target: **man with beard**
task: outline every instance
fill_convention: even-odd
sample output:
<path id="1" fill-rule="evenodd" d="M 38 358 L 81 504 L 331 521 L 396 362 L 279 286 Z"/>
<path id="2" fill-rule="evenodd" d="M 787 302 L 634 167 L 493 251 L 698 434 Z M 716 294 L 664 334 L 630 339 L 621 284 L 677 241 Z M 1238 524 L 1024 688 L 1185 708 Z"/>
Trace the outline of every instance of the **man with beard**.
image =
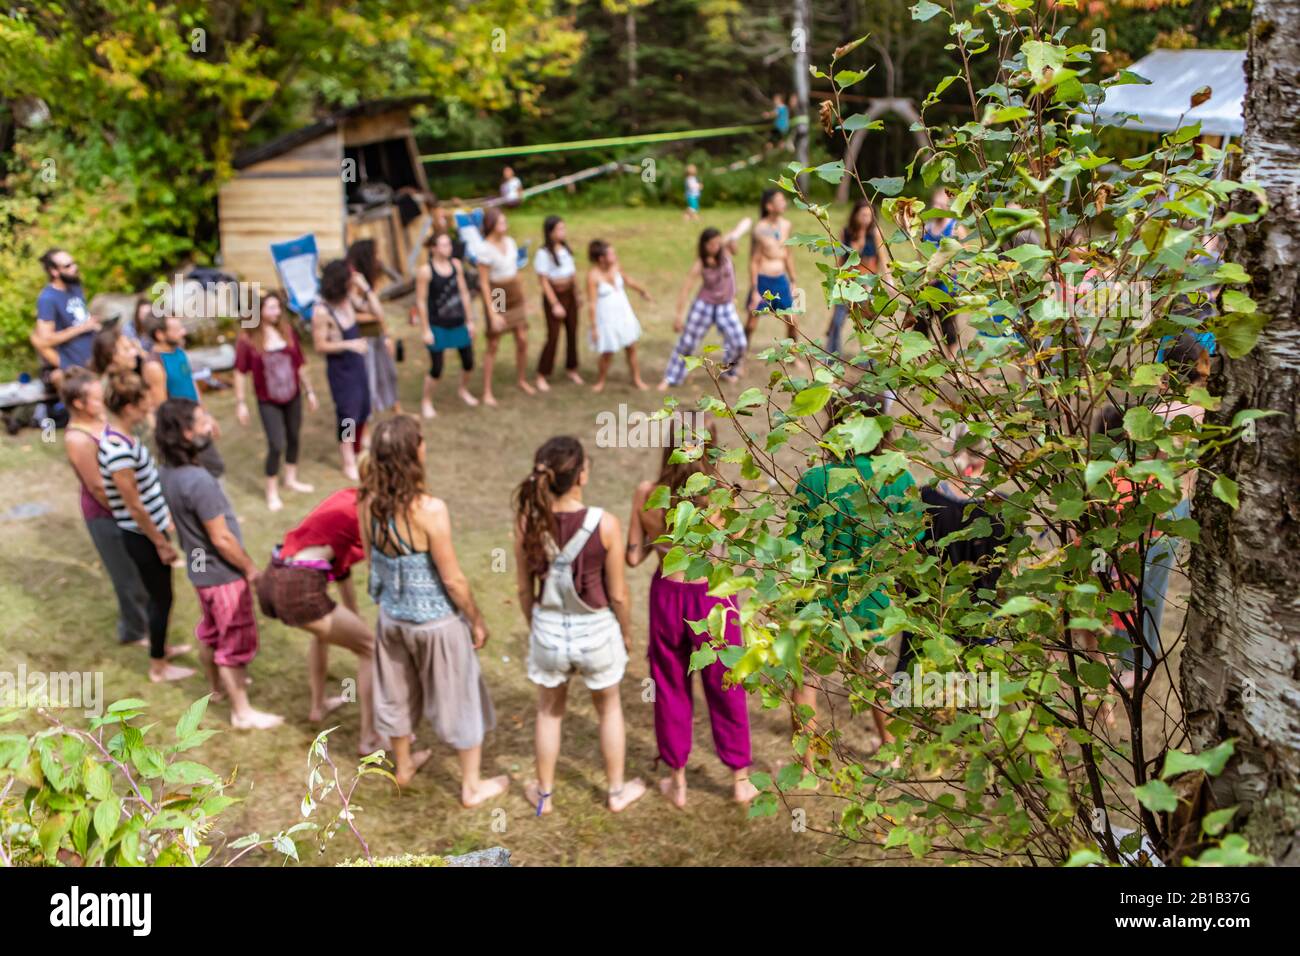
<path id="1" fill-rule="evenodd" d="M 30 339 L 39 354 L 51 367 L 47 383 L 57 388 L 61 382 L 64 369 L 90 366 L 93 336 L 100 328 L 100 323 L 87 310 L 78 267 L 73 257 L 64 250 L 55 248 L 41 256 L 40 261 L 50 280 L 38 296 L 36 325 Z"/>

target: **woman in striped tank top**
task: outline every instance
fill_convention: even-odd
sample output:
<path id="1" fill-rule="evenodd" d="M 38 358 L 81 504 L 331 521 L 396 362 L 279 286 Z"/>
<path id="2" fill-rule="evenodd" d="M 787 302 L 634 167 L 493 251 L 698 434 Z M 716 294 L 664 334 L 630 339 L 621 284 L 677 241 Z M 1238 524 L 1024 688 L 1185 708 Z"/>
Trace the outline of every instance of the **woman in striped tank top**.
<path id="1" fill-rule="evenodd" d="M 99 442 L 98 463 L 110 512 L 122 532 L 127 554 L 137 568 L 148 597 L 150 680 L 156 682 L 184 679 L 194 674 L 193 669 L 169 665 L 166 638 L 173 597 L 171 567 L 179 556 L 169 537 L 172 521 L 154 460 L 145 444 L 131 435 L 151 414 L 150 391 L 141 378 L 133 373 L 110 375 L 105 390 L 107 423 Z M 174 649 L 172 656 L 190 650 L 186 646 Z"/>

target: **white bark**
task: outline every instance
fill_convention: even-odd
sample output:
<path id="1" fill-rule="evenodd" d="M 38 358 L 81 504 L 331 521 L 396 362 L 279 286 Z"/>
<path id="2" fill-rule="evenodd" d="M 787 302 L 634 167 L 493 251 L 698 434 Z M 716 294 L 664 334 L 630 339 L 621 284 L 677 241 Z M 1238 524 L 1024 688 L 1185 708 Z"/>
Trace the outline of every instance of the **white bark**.
<path id="1" fill-rule="evenodd" d="M 1198 750 L 1235 737 L 1237 755 L 1213 788 L 1221 806 L 1241 803 L 1249 815 L 1244 826 L 1254 851 L 1281 863 L 1300 864 L 1300 396 L 1300 130 L 1295 119 L 1300 110 L 1300 5 L 1294 0 L 1255 0 L 1250 48 L 1247 60 L 1248 87 L 1243 145 L 1247 160 L 1246 178 L 1257 180 L 1267 191 L 1270 208 L 1264 219 L 1233 237 L 1229 256 L 1242 264 L 1252 276 L 1250 293 L 1269 320 L 1253 353 L 1238 361 L 1225 357 L 1222 378 L 1213 383 L 1224 390 L 1223 408 L 1210 419 L 1224 423 L 1242 408 L 1272 409 L 1279 414 L 1256 422 L 1255 441 L 1237 444 L 1215 467 L 1240 485 L 1240 509 L 1234 513 L 1210 494 L 1208 475 L 1200 482 L 1193 515 L 1202 522 L 1201 545 L 1193 551 L 1191 613 L 1182 677 L 1193 743 Z"/>

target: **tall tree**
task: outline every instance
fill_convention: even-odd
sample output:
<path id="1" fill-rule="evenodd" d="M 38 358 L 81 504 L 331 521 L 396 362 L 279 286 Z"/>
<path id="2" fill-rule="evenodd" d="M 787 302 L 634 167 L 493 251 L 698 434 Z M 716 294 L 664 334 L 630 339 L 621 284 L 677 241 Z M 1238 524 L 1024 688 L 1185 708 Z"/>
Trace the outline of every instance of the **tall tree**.
<path id="1" fill-rule="evenodd" d="M 1300 218 L 1300 128 L 1294 119 L 1300 93 L 1300 7 L 1292 0 L 1255 0 L 1247 69 L 1244 148 L 1248 175 L 1266 189 L 1270 209 L 1263 218 L 1241 230 L 1231 256 L 1250 271 L 1252 297 L 1267 320 L 1255 349 L 1242 359 L 1225 358 L 1222 374 L 1223 401 L 1217 420 L 1224 421 L 1246 406 L 1278 413 L 1255 423 L 1254 440 L 1231 446 L 1221 471 L 1240 491 L 1236 511 L 1215 498 L 1206 475 L 1194 504 L 1202 528 L 1200 547 L 1193 552 L 1189 639 L 1181 667 L 1189 724 L 1197 747 L 1236 737 L 1236 756 L 1215 785 L 1221 805 L 1241 804 L 1248 814 L 1246 829 L 1253 850 L 1281 863 L 1300 864 L 1300 546 Z"/>

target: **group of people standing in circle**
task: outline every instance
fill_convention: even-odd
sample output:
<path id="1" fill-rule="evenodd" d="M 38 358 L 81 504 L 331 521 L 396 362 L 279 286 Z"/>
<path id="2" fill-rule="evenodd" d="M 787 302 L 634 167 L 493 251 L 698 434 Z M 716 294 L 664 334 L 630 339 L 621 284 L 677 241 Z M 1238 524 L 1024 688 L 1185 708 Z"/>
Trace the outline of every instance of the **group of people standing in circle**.
<path id="1" fill-rule="evenodd" d="M 458 397 L 468 406 L 498 406 L 493 380 L 502 339 L 514 339 L 516 386 L 529 396 L 547 392 L 562 353 L 564 375 L 577 385 L 586 384 L 579 368 L 580 331 L 586 309 L 589 345 L 598 355 L 594 392 L 605 390 L 615 355 L 625 353 L 631 386 L 645 390 L 638 351 L 642 328 L 628 296 L 630 289 L 650 303 L 650 291 L 624 271 L 613 243 L 597 238 L 588 243 L 584 291 L 564 218 L 550 215 L 544 222 L 542 242 L 533 257 L 547 333 L 534 370 L 529 370 L 529 314 L 518 245 L 510 234 L 507 214 L 497 206 L 486 210 L 471 279 L 462 245 L 445 229 L 436 229 L 426 243 L 427 255 L 417 270 L 412 322 L 418 324 L 430 365 L 421 392 L 421 417 L 436 417 L 434 401 L 449 351 L 459 359 Z M 309 321 L 314 350 L 325 357 L 342 472 L 351 482 L 358 479 L 357 463 L 372 416 L 388 409 L 401 410 L 395 362 L 402 354 L 401 341 L 389 328 L 375 285 L 379 275 L 373 241 L 354 243 L 346 258 L 325 263 Z M 743 324 L 736 306 L 737 283 L 734 259 L 752 220 L 744 219 L 725 235 L 713 228 L 702 230 L 673 325 L 679 337 L 659 387 L 665 390 L 685 382 L 687 357 L 697 352 L 710 328 L 717 327 L 725 345 L 725 379 L 734 382 L 762 312 L 779 312 L 791 333 L 796 330 L 792 289 L 794 273 L 783 194 L 771 189 L 763 194 L 750 252 L 751 279 Z M 238 420 L 244 426 L 252 420 L 246 395 L 250 381 L 266 437 L 266 500 L 271 511 L 281 508 L 280 489 L 309 490 L 296 476 L 303 410 L 317 410 L 302 349 L 281 297 L 272 293 L 261 300 L 259 320 L 237 339 L 236 390 Z M 470 384 L 476 363 L 475 292 L 483 314 L 482 389 L 476 397 Z"/>
<path id="2" fill-rule="evenodd" d="M 448 505 L 427 488 L 425 442 L 418 418 L 400 414 L 381 419 L 358 463 L 360 485 L 333 492 L 282 537 L 263 566 L 245 550 L 238 520 L 221 482 L 200 460 L 213 439 L 214 420 L 198 402 L 172 396 L 156 406 L 145 380 L 134 370 L 112 370 L 103 378 L 85 368 L 65 375 L 62 395 L 72 413 L 66 452 L 80 481 L 83 515 L 118 595 L 121 642 L 147 645 L 153 682 L 186 680 L 196 672 L 171 661 L 191 648 L 166 646 L 173 603 L 172 566 L 183 563 L 201 607 L 195 634 L 211 694 L 230 703 L 232 726 L 248 730 L 278 727 L 284 719 L 251 706 L 246 669 L 261 645 L 256 612 L 308 633 L 309 722 L 317 722 L 346 701 L 326 694 L 329 645 L 343 646 L 358 657 L 359 753 L 390 752 L 399 784 L 408 784 L 432 752 L 413 747 L 417 728 L 424 719 L 459 756 L 461 803 L 476 807 L 508 790 L 508 776 L 482 776 L 482 746 L 497 717 L 477 655 L 489 638 L 485 618 L 457 556 Z M 619 689 L 634 645 L 626 569 L 662 555 L 667 508 L 676 507 L 692 475 L 715 467 L 703 452 L 684 464 L 672 461 L 674 448 L 711 442 L 708 430 L 688 430 L 678 422 L 655 477 L 636 486 L 626 536 L 617 516 L 584 500 L 594 465 L 578 439 L 560 435 L 543 443 L 513 495 L 515 560 L 520 605 L 528 630 L 527 678 L 538 687 L 535 731 L 536 773 L 523 792 L 537 816 L 552 813 L 568 686 L 578 676 L 593 694 L 611 812 L 623 810 L 647 792 L 641 779 L 626 779 L 626 733 Z M 726 642 L 741 643 L 735 599 L 709 597 L 707 583 L 655 569 L 648 611 L 648 644 L 657 750 L 671 771 L 659 788 L 678 808 L 686 804 L 685 766 L 692 739 L 691 655 L 711 638 L 689 626 L 720 607 Z M 726 667 L 716 660 L 700 674 L 718 756 L 733 776 L 734 799 L 752 800 L 750 736 L 745 691 L 724 683 Z M 362 618 L 351 569 L 368 560 L 367 590 L 378 609 L 374 627 Z M 666 508 L 644 509 L 650 493 L 659 484 L 674 491 Z M 152 420 L 158 459 L 135 433 Z"/>

